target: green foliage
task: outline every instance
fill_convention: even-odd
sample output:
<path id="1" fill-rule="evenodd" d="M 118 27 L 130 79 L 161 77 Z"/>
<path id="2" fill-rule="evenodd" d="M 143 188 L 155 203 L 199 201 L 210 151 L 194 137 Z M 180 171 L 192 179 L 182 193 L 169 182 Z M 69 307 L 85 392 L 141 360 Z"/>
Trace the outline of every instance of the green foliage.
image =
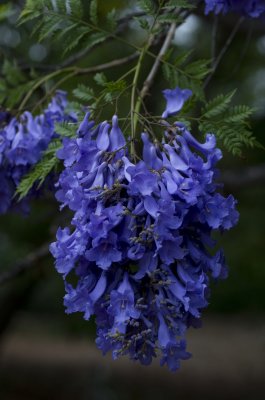
<path id="1" fill-rule="evenodd" d="M 181 8 L 184 9 L 193 9 L 197 7 L 189 1 L 191 0 L 171 0 L 167 2 L 165 3 L 167 4 L 163 5 L 163 9 Z"/>
<path id="2" fill-rule="evenodd" d="M 89 49 L 102 42 L 108 38 L 108 32 L 98 31 L 96 26 L 98 22 L 97 1 L 91 0 L 90 5 L 90 22 L 85 19 L 85 11 L 80 0 L 56 0 L 54 3 L 49 0 L 36 0 L 38 1 L 27 0 L 19 20 L 21 24 L 33 19 L 38 19 L 34 30 L 34 34 L 38 34 L 38 39 L 40 42 L 48 39 L 56 43 L 61 49 L 62 57 L 76 49 L 84 48 Z"/>
<path id="3" fill-rule="evenodd" d="M 75 89 L 73 93 L 79 100 L 91 101 L 93 99 L 97 100 L 89 107 L 94 108 L 96 105 L 99 106 L 106 103 L 112 103 L 116 99 L 126 90 L 127 86 L 127 82 L 123 79 L 119 79 L 115 81 L 108 81 L 108 80 L 105 74 L 103 72 L 95 74 L 94 79 L 97 84 L 102 88 L 103 88 L 98 95 L 96 99 L 91 88 L 82 86 L 83 93 L 77 92 Z M 84 95 L 84 92 L 88 94 L 88 96 Z"/>
<path id="4" fill-rule="evenodd" d="M 26 196 L 33 187 L 36 184 L 38 189 L 43 183 L 51 171 L 55 169 L 59 162 L 55 155 L 46 154 L 39 163 L 35 165 L 33 169 L 23 178 L 18 187 L 15 194 L 19 197 L 19 201 Z"/>
<path id="5" fill-rule="evenodd" d="M 85 84 L 79 84 L 77 88 L 73 90 L 73 93 L 76 98 L 84 102 L 89 102 L 94 99 L 95 99 L 95 95 L 93 89 L 84 85 Z"/>
<path id="6" fill-rule="evenodd" d="M 97 0 L 91 0 L 90 3 L 90 19 L 93 24 L 97 25 L 98 21 L 98 4 Z"/>
<path id="7" fill-rule="evenodd" d="M 173 58 L 170 52 L 166 55 L 164 64 L 163 65 L 163 73 L 164 77 L 171 87 L 178 86 L 182 88 L 190 88 L 193 92 L 196 99 L 201 101 L 204 100 L 203 82 L 204 78 L 208 75 L 211 70 L 210 65 L 210 60 L 203 59 L 189 62 L 191 51 L 189 50 L 178 55 L 175 59 L 171 60 Z"/>
<path id="8" fill-rule="evenodd" d="M 178 25 L 182 23 L 184 20 L 184 18 L 179 15 L 177 15 L 171 12 L 163 14 L 162 14 L 158 16 L 157 21 L 161 24 L 166 24 L 170 23 L 170 24 L 174 22 Z"/>
<path id="9" fill-rule="evenodd" d="M 253 111 L 250 107 L 243 105 L 231 106 L 231 104 L 235 91 L 234 91 L 224 95 L 220 95 L 207 103 L 205 105 L 202 111 L 199 128 L 203 132 L 210 132 L 214 133 L 226 149 L 234 155 L 241 156 L 243 147 L 251 147 L 260 146 L 250 129 L 249 122 L 249 118 Z"/>
<path id="10" fill-rule="evenodd" d="M 203 116 L 208 119 L 215 117 L 221 114 L 226 111 L 231 103 L 231 101 L 234 96 L 236 91 L 235 90 L 225 95 L 221 94 L 216 97 L 212 100 L 207 103 L 202 111 L 203 111 Z"/>
<path id="11" fill-rule="evenodd" d="M 109 32 L 114 32 L 116 30 L 117 26 L 116 14 L 116 10 L 114 9 L 113 9 L 111 11 L 107 13 L 106 20 L 106 27 Z"/>
<path id="12" fill-rule="evenodd" d="M 5 58 L 0 72 L 4 79 L 0 80 L 0 103 L 11 109 L 14 108 L 30 89 L 32 88 L 36 81 L 35 79 L 29 79 L 29 77 L 23 73 L 15 61 L 11 61 Z"/>
<path id="13" fill-rule="evenodd" d="M 150 27 L 149 21 L 145 18 L 141 17 L 134 17 L 134 18 L 138 23 L 141 29 L 146 30 L 144 31 L 149 31 Z"/>
<path id="14" fill-rule="evenodd" d="M 107 82 L 107 79 L 104 73 L 102 72 L 100 73 L 96 73 L 94 77 L 95 82 L 100 86 L 105 86 Z"/>
<path id="15" fill-rule="evenodd" d="M 41 160 L 30 170 L 28 174 L 24 176 L 17 188 L 15 195 L 19 197 L 19 201 L 20 200 L 25 197 L 34 186 L 40 188 L 44 182 L 47 176 L 58 167 L 59 161 L 56 156 L 56 152 L 61 148 L 62 144 L 62 137 L 74 137 L 76 133 L 76 124 L 64 122 L 65 123 L 57 123 L 55 127 L 55 131 L 60 135 L 60 138 L 55 139 L 49 144 L 48 149 L 44 152 Z"/>
<path id="16" fill-rule="evenodd" d="M 0 5 L 0 21 L 2 21 L 6 19 L 6 18 L 11 16 L 14 12 L 14 11 L 11 4 L 4 4 Z"/>
<path id="17" fill-rule="evenodd" d="M 156 14 L 157 10 L 157 8 L 154 1 L 150 0 L 138 0 L 138 3 L 141 9 L 146 12 L 146 13 L 154 16 Z"/>

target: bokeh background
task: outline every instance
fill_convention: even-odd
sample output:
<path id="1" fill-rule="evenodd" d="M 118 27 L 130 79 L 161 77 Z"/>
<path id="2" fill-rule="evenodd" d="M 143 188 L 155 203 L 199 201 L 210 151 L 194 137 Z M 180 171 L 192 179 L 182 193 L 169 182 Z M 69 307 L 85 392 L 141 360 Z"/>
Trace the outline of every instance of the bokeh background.
<path id="1" fill-rule="evenodd" d="M 225 191 L 234 195 L 238 200 L 238 206 L 241 216 L 238 226 L 221 239 L 230 269 L 229 277 L 226 281 L 212 284 L 211 304 L 203 314 L 203 328 L 188 333 L 188 348 L 193 354 L 193 359 L 183 363 L 180 371 L 173 374 L 156 364 L 146 368 L 125 360 L 112 361 L 110 357 L 102 357 L 94 343 L 95 331 L 93 322 L 84 322 L 81 315 L 65 315 L 63 304 L 64 287 L 61 278 L 54 269 L 52 257 L 48 255 L 34 262 L 26 272 L 0 286 L 0 398 L 6 400 L 78 399 L 107 400 L 175 399 L 241 399 L 261 400 L 265 397 L 265 177 L 265 151 L 248 149 L 240 159 L 225 153 L 220 167 L 225 183 Z M 245 19 L 206 89 L 207 98 L 238 88 L 234 101 L 256 107 L 252 120 L 253 129 L 258 140 L 265 146 L 265 21 Z M 64 214 L 58 215 L 58 205 L 50 197 L 33 202 L 29 217 L 18 214 L 0 216 L 0 274 L 13 268 L 42 245 L 54 240 L 57 225 L 67 223 L 68 216 Z M 49 41 L 39 44 L 31 34 L 32 24 L 20 27 L 16 26 L 16 20 L 23 1 L 0 1 L 0 5 L 12 4 L 13 12 L 0 19 L 0 95 L 3 82 L 3 68 L 10 68 L 15 60 L 23 71 L 61 64 L 60 49 L 50 45 Z M 212 35 L 213 27 L 217 27 L 216 50 L 220 52 L 239 17 L 232 15 L 216 19 L 212 16 L 205 17 L 201 11 L 195 11 L 176 32 L 174 42 L 176 52 L 194 48 L 193 58 L 211 58 Z M 83 66 L 96 65 L 130 53 L 128 47 L 109 41 L 102 46 L 95 49 L 78 63 Z M 163 108 L 163 100 L 159 91 L 166 86 L 161 72 L 146 104 L 158 114 Z M 99 1 L 101 15 L 115 7 L 121 15 L 137 10 L 134 2 L 116 1 Z M 124 30 L 127 39 L 142 44 L 142 32 L 138 30 L 137 23 L 133 22 Z M 70 92 L 79 82 L 94 83 L 89 76 L 67 81 L 61 88 Z M 113 79 L 126 72 L 126 66 L 106 73 L 109 79 Z M 147 59 L 142 74 L 143 79 L 149 70 L 152 60 Z M 120 106 L 120 112 L 126 115 L 129 99 Z M 35 96 L 42 96 L 41 90 Z"/>

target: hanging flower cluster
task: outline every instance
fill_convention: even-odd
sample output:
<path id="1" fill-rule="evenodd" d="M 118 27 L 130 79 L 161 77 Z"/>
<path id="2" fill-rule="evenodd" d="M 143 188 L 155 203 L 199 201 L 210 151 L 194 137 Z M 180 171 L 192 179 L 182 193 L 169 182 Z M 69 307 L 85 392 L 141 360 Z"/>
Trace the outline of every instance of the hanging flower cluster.
<path id="1" fill-rule="evenodd" d="M 27 111 L 23 113 L 19 119 L 15 118 L 11 118 L 7 112 L 0 112 L 0 214 L 6 213 L 8 209 L 16 207 L 13 197 L 16 189 L 22 178 L 29 170 L 34 165 L 40 160 L 44 150 L 46 150 L 50 142 L 55 135 L 54 128 L 56 122 L 61 122 L 65 120 L 72 120 L 76 122 L 76 116 L 72 113 L 66 114 L 65 110 L 67 103 L 66 92 L 58 91 L 43 114 L 34 117 L 31 113 Z M 19 209 L 28 209 L 27 199 L 19 203 Z"/>
<path id="2" fill-rule="evenodd" d="M 205 0 L 206 5 L 205 12 L 207 14 L 212 11 L 216 14 L 222 13 L 225 14 L 229 12 L 234 12 L 248 16 L 254 18 L 258 18 L 265 15 L 265 0 Z"/>
<path id="3" fill-rule="evenodd" d="M 72 226 L 57 231 L 57 241 L 51 244 L 50 249 L 56 260 L 57 271 L 64 276 L 66 293 L 64 300 L 67 313 L 82 312 L 86 320 L 96 315 L 97 333 L 96 344 L 105 353 L 111 350 L 114 358 L 125 355 L 146 365 L 151 363 L 153 357 L 160 356 L 161 365 L 166 364 L 172 372 L 179 368 L 180 360 L 189 358 L 190 354 L 186 351 L 185 332 L 189 326 L 197 326 L 202 310 L 208 303 L 210 277 L 225 279 L 227 272 L 222 251 L 213 252 L 214 243 L 210 233 L 215 230 L 224 231 L 235 225 L 238 219 L 234 197 L 225 197 L 218 192 L 216 163 L 221 157 L 221 152 L 216 146 L 215 135 L 207 134 L 205 143 L 199 143 L 183 124 L 176 122 L 172 125 L 163 120 L 164 140 L 159 146 L 151 140 L 147 133 L 142 133 L 143 151 L 142 159 L 137 162 L 128 154 L 126 141 L 118 124 L 117 115 L 112 118 L 112 125 L 105 121 L 96 126 L 87 113 L 79 128 L 75 139 L 64 138 L 62 149 L 58 151 L 58 157 L 64 161 L 65 168 L 58 179 L 56 196 L 60 203 L 73 211 Z M 163 115 L 172 115 L 179 110 L 190 93 L 184 90 L 174 97 L 172 91 L 164 91 L 168 106 Z"/>

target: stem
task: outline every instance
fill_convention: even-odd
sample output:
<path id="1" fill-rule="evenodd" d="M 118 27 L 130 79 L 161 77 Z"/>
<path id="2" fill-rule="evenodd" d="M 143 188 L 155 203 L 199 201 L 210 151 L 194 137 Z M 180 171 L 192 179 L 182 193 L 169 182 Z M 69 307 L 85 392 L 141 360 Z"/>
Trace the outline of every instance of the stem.
<path id="1" fill-rule="evenodd" d="M 31 268 L 41 259 L 42 259 L 48 255 L 49 255 L 49 244 L 45 243 L 37 249 L 24 258 L 23 260 L 17 263 L 7 271 L 3 272 L 0 276 L 0 285 L 1 285 L 15 278 L 19 275 L 25 272 Z"/>
<path id="2" fill-rule="evenodd" d="M 203 87 L 206 88 L 206 87 L 212 78 L 215 72 L 223 58 L 225 54 L 229 48 L 232 42 L 242 23 L 244 22 L 245 18 L 244 16 L 240 17 L 237 23 L 229 36 L 220 52 L 215 61 L 213 64 L 213 66 L 211 74 L 209 75 L 208 76 L 204 83 Z"/>
<path id="3" fill-rule="evenodd" d="M 138 62 L 136 66 L 135 72 L 132 85 L 131 102 L 131 154 L 134 158 L 135 156 L 135 129 L 136 127 L 135 112 L 134 108 L 135 104 L 135 96 L 137 84 L 141 67 L 143 59 L 147 49 L 149 42 L 148 43 L 141 51 Z"/>
<path id="4" fill-rule="evenodd" d="M 52 78 L 64 72 L 69 72 L 73 71 L 73 70 L 72 66 L 70 69 L 70 67 L 63 70 L 55 71 L 43 77 L 35 83 L 31 89 L 24 98 L 19 107 L 18 111 L 22 111 L 24 108 L 27 102 L 33 93 L 39 86 L 47 81 Z"/>
<path id="5" fill-rule="evenodd" d="M 60 74 L 70 72 L 66 77 L 61 79 L 60 82 L 61 83 L 70 78 L 77 75 L 93 73 L 98 72 L 115 67 L 128 63 L 132 61 L 140 54 L 136 52 L 128 56 L 102 64 L 86 68 L 70 67 L 55 71 L 43 77 L 35 83 L 31 89 L 24 98 L 19 107 L 18 111 L 22 111 L 31 96 L 35 90 L 45 82 L 56 76 Z M 44 97 L 41 102 L 45 100 L 47 96 Z M 38 103 L 38 105 L 40 104 L 42 103 Z"/>
<path id="6" fill-rule="evenodd" d="M 214 67 L 216 55 L 216 43 L 217 39 L 218 23 L 218 15 L 214 15 L 214 19 L 212 31 L 212 36 L 211 49 L 212 67 Z"/>
<path id="7" fill-rule="evenodd" d="M 170 27 L 168 31 L 167 35 L 160 50 L 150 71 L 145 81 L 142 89 L 139 96 L 138 97 L 135 109 L 135 114 L 134 127 L 136 130 L 137 123 L 142 101 L 148 92 L 148 91 L 151 86 L 155 76 L 157 74 L 159 67 L 160 64 L 170 45 L 174 35 L 177 26 L 175 22 L 173 22 Z"/>

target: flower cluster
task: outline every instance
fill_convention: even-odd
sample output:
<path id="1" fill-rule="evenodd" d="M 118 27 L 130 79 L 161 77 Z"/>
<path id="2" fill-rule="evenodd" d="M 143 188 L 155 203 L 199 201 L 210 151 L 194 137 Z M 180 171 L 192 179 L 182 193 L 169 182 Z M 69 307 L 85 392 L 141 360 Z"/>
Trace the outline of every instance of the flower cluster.
<path id="1" fill-rule="evenodd" d="M 254 18 L 258 18 L 265 15 L 265 0 L 205 0 L 206 5 L 205 12 L 207 14 L 212 11 L 216 14 L 221 13 L 221 12 L 225 14 L 229 12 L 234 12 L 238 13 Z"/>
<path id="2" fill-rule="evenodd" d="M 11 117 L 9 113 L 5 112 L 0 112 L 0 214 L 6 213 L 8 209 L 16 207 L 13 198 L 16 189 L 22 178 L 29 170 L 34 165 L 39 161 L 44 150 L 46 150 L 50 142 L 55 135 L 54 128 L 56 122 L 60 122 L 64 120 L 74 120 L 76 123 L 76 116 L 72 113 L 66 114 L 65 110 L 67 103 L 66 92 L 58 91 L 43 114 L 34 117 L 31 113 L 27 111 L 23 113 L 19 119 Z M 19 205 L 20 209 L 27 209 L 27 200 L 23 200 Z"/>
<path id="3" fill-rule="evenodd" d="M 216 163 L 221 157 L 221 151 L 217 148 L 214 134 L 207 134 L 205 143 L 198 142 L 182 123 L 170 124 L 163 119 L 161 123 L 164 136 L 162 144 L 152 141 L 146 132 L 142 133 L 143 151 L 142 159 L 137 162 L 128 154 L 126 141 L 118 124 L 117 116 L 112 117 L 112 125 L 105 121 L 96 126 L 87 113 L 74 139 L 64 138 L 62 149 L 58 151 L 58 157 L 64 161 L 65 168 L 58 179 L 56 196 L 60 203 L 73 211 L 72 226 L 57 231 L 57 241 L 51 244 L 50 249 L 56 260 L 56 269 L 64 277 L 66 293 L 64 300 L 67 313 L 82 312 L 86 320 L 96 315 L 97 333 L 96 345 L 105 353 L 111 350 L 114 358 L 124 354 L 146 365 L 150 364 L 154 356 L 160 356 L 161 365 L 166 364 L 172 372 L 178 369 L 180 361 L 191 357 L 186 350 L 185 332 L 189 326 L 197 326 L 202 310 L 208 303 L 210 276 L 216 279 L 226 277 L 227 272 L 222 251 L 213 252 L 214 242 L 211 237 L 212 230 L 224 231 L 236 224 L 238 217 L 233 196 L 224 197 L 218 191 Z M 174 108 L 171 93 L 165 92 L 168 103 L 165 113 L 169 115 Z M 179 110 L 179 99 L 175 98 L 175 112 Z M 182 96 L 187 97 L 188 92 L 182 92 Z"/>

